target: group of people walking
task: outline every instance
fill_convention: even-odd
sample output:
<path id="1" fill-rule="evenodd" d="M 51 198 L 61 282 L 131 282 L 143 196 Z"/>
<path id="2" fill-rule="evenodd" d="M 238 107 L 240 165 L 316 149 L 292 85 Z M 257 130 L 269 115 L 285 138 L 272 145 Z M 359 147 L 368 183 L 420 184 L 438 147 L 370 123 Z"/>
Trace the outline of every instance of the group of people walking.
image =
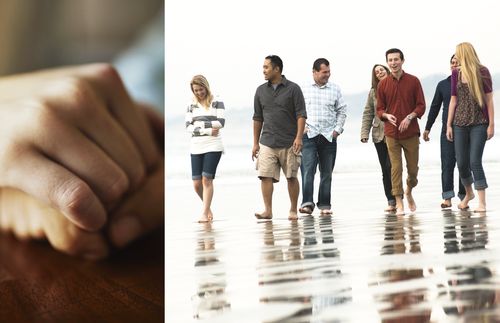
<path id="1" fill-rule="evenodd" d="M 339 86 L 330 81 L 330 63 L 323 57 L 313 62 L 312 81 L 300 86 L 283 76 L 283 63 L 279 56 L 269 55 L 264 59 L 263 72 L 266 82 L 257 88 L 254 99 L 252 159 L 256 159 L 258 176 L 261 182 L 264 210 L 254 215 L 259 219 L 272 219 L 272 199 L 274 183 L 278 182 L 282 170 L 287 182 L 290 201 L 289 220 L 297 220 L 299 213 L 312 214 L 317 206 L 321 215 L 331 215 L 331 184 L 337 149 L 337 138 L 343 133 L 347 107 Z M 486 141 L 494 136 L 494 112 L 491 74 L 481 63 L 471 43 L 459 43 L 450 61 L 451 75 L 438 83 L 422 138 L 427 142 L 433 125 L 442 105 L 441 155 L 442 177 L 442 208 L 452 207 L 451 199 L 455 196 L 453 176 L 456 162 L 459 172 L 458 209 L 469 209 L 469 202 L 475 197 L 472 183 L 480 200 L 475 211 L 486 212 L 485 190 L 488 186 L 482 164 L 482 155 Z M 385 53 L 387 66 L 376 64 L 372 69 L 372 83 L 362 118 L 361 142 L 367 143 L 371 132 L 382 171 L 382 179 L 387 202 L 385 211 L 401 215 L 405 214 L 405 199 L 410 212 L 417 209 L 412 190 L 418 185 L 418 170 L 420 129 L 417 120 L 423 117 L 425 110 L 425 98 L 419 79 L 403 70 L 404 54 L 400 49 L 392 48 Z M 191 80 L 191 89 L 194 95 L 186 115 L 186 129 L 192 134 L 191 145 L 192 178 L 195 190 L 204 204 L 200 222 L 212 221 L 213 215 L 210 207 L 213 196 L 213 181 L 223 149 L 219 131 L 224 125 L 224 103 L 215 100 L 205 77 L 198 75 Z M 318 168 L 320 175 L 319 192 L 315 203 L 314 197 L 314 178 Z M 406 187 L 403 186 L 403 154 L 407 169 Z M 302 202 L 298 208 L 300 186 L 298 179 L 299 167 L 301 174 Z"/>

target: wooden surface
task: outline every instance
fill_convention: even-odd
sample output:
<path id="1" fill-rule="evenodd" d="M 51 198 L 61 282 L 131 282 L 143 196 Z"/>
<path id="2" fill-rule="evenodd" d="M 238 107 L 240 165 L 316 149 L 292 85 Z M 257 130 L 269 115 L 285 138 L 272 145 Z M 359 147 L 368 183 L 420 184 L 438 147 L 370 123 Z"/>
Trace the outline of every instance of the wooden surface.
<path id="1" fill-rule="evenodd" d="M 0 322 L 160 322 L 164 321 L 164 233 L 163 228 L 122 251 L 112 254 L 109 259 L 95 263 L 64 255 L 54 250 L 45 242 L 21 242 L 9 235 L 0 233 Z"/>

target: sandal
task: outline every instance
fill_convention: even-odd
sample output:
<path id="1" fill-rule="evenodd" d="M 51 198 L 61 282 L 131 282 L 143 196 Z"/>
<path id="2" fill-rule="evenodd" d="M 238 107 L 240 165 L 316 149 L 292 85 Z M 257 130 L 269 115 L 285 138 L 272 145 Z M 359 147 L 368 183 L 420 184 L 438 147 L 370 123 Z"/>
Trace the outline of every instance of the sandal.
<path id="1" fill-rule="evenodd" d="M 390 206 L 388 206 L 383 210 L 386 212 L 395 212 L 396 210 L 396 206 L 388 205 Z"/>
<path id="2" fill-rule="evenodd" d="M 451 203 L 449 204 L 445 203 L 441 203 L 441 205 L 440 205 L 442 209 L 452 208 L 450 207 L 452 207 Z"/>

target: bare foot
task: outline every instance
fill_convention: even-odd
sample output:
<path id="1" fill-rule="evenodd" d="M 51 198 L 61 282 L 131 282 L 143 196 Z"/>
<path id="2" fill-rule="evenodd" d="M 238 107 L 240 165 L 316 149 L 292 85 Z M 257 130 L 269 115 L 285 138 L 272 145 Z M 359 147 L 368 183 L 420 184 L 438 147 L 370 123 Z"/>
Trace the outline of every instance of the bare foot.
<path id="1" fill-rule="evenodd" d="M 297 220 L 298 218 L 297 212 L 295 211 L 290 211 L 289 214 L 288 219 L 291 220 Z"/>
<path id="2" fill-rule="evenodd" d="M 320 215 L 323 216 L 328 216 L 332 215 L 333 212 L 329 209 L 321 209 L 320 211 Z"/>
<path id="3" fill-rule="evenodd" d="M 416 210 L 416 204 L 411 193 L 407 193 L 405 194 L 408 202 L 408 206 L 411 212 L 417 211 Z"/>
<path id="4" fill-rule="evenodd" d="M 209 218 L 209 221 L 213 221 L 213 214 L 211 210 L 210 209 L 207 215 L 208 220 Z"/>
<path id="5" fill-rule="evenodd" d="M 261 213 L 255 213 L 255 217 L 258 219 L 272 219 L 273 216 L 272 213 L 269 213 L 265 211 Z"/>
<path id="6" fill-rule="evenodd" d="M 212 220 L 209 216 L 208 214 L 202 214 L 198 221 L 200 223 L 206 223 L 211 221 Z"/>
<path id="7" fill-rule="evenodd" d="M 401 198 L 398 197 L 396 200 L 396 215 L 404 215 L 405 213 L 404 208 L 404 204 Z"/>
<path id="8" fill-rule="evenodd" d="M 468 203 L 475 198 L 475 196 L 472 192 L 471 194 L 466 194 L 466 195 L 463 200 L 459 203 L 458 208 L 461 210 L 465 210 L 469 208 Z"/>
<path id="9" fill-rule="evenodd" d="M 485 205 L 477 205 L 479 206 L 475 209 L 474 210 L 475 213 L 481 213 L 486 212 L 486 208 Z"/>

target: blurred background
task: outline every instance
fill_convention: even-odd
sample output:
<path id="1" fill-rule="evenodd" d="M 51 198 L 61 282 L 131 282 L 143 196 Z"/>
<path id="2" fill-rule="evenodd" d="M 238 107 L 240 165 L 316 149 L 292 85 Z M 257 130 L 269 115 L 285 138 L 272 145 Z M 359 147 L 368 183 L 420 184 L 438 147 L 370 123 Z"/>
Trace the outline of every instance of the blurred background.
<path id="1" fill-rule="evenodd" d="M 76 1 L 54 0 L 0 0 L 0 76 L 31 71 L 38 69 L 95 62 L 110 62 L 116 65 L 123 77 L 128 88 L 136 99 L 150 103 L 163 110 L 164 93 L 164 0 L 94 0 Z"/>

